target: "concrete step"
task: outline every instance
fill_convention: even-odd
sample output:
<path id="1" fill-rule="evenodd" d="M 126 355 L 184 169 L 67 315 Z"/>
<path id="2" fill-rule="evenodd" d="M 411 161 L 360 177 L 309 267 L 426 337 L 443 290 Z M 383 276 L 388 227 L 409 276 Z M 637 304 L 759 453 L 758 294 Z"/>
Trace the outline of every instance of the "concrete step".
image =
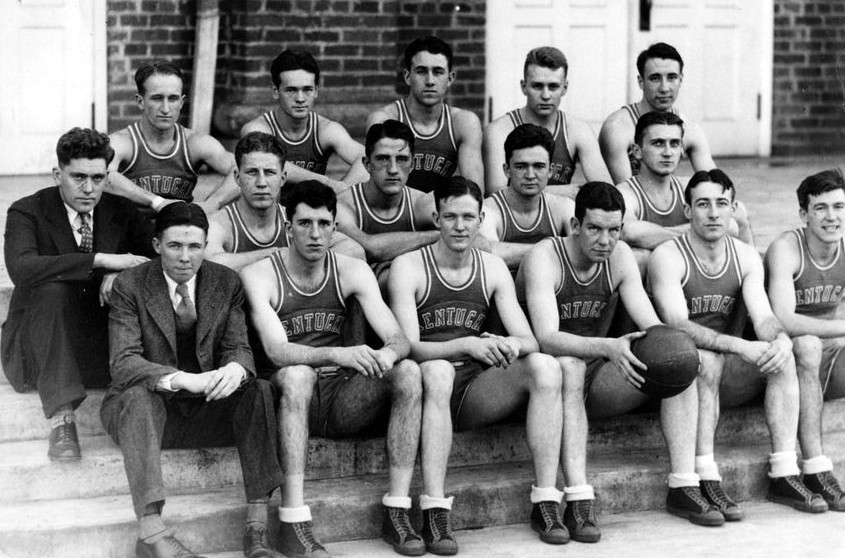
<path id="1" fill-rule="evenodd" d="M 0 509 L 0 549 L 14 556 L 37 556 L 41 558 L 74 556 L 99 557 L 130 556 L 138 532 L 128 495 L 84 499 L 50 500 L 3 505 Z M 528 499 L 533 473 L 529 463 L 521 462 L 450 469 L 446 491 L 456 496 L 453 514 L 455 529 L 465 529 L 525 522 L 531 508 Z M 310 481 L 306 482 L 306 496 L 311 505 L 316 535 L 325 542 L 377 537 L 380 529 L 380 498 L 386 490 L 386 477 L 382 475 L 365 475 L 351 478 Z M 667 459 L 662 451 L 631 451 L 611 453 L 599 452 L 590 456 L 589 480 L 595 487 L 605 514 L 661 509 L 664 505 Z M 232 487 L 170 497 L 165 508 L 166 521 L 177 528 L 179 536 L 191 547 L 204 553 L 239 550 L 245 510 L 242 488 Z M 741 500 L 762 499 L 766 489 L 765 473 L 768 448 L 764 443 L 739 447 L 721 447 L 717 450 L 727 490 Z M 845 471 L 845 433 L 836 433 L 827 439 L 840 479 Z M 420 494 L 418 475 L 411 494 Z M 275 519 L 271 513 L 271 532 L 275 532 Z M 418 524 L 419 514 L 415 513 L 414 522 Z"/>
<path id="2" fill-rule="evenodd" d="M 45 439 L 50 431 L 49 423 L 44 418 L 40 400 L 36 392 L 17 393 L 8 385 L 0 385 L 0 442 Z M 590 444 L 597 446 L 610 446 L 621 449 L 630 448 L 657 447 L 663 444 L 658 415 L 651 411 L 592 421 L 590 427 Z M 717 441 L 728 443 L 736 443 L 744 440 L 753 441 L 769 437 L 760 406 L 743 407 L 722 412 Z M 99 435 L 106 434 L 98 416 L 105 390 L 88 390 L 88 397 L 76 411 L 78 426 L 80 435 Z M 487 446 L 491 459 L 520 458 L 528 455 L 524 440 L 517 442 L 511 438 L 510 429 L 504 438 L 488 439 Z M 845 399 L 826 402 L 823 419 L 826 431 L 845 430 Z M 377 442 L 380 448 L 384 442 Z"/>
<path id="3" fill-rule="evenodd" d="M 459 556 L 463 558 L 557 558 L 563 555 L 588 555 L 592 558 L 611 558 L 648 556 L 655 558 L 676 558 L 682 551 L 684 558 L 711 558 L 730 549 L 730 556 L 763 558 L 787 556 L 806 558 L 829 558 L 836 555 L 835 548 L 845 548 L 845 514 L 828 513 L 818 515 L 802 514 L 769 502 L 753 501 L 744 505 L 748 520 L 714 529 L 696 527 L 683 520 L 662 511 L 631 512 L 604 516 L 601 521 L 602 537 L 600 544 L 587 545 L 571 542 L 565 548 L 541 543 L 527 523 L 460 531 L 454 533 L 459 545 Z M 329 543 L 327 548 L 335 558 L 396 558 L 396 553 L 379 538 Z M 241 551 L 207 554 L 207 558 L 243 558 Z"/>

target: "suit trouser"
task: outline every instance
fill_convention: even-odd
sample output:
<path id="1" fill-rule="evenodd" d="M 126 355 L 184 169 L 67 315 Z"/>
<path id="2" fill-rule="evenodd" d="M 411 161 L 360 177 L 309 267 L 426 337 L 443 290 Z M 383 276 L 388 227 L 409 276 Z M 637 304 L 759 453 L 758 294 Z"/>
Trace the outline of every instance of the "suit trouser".
<path id="1" fill-rule="evenodd" d="M 164 502 L 165 494 L 161 465 L 161 448 L 196 448 L 235 445 L 239 455 L 247 501 L 259 500 L 281 484 L 282 476 L 279 454 L 275 402 L 278 398 L 269 382 L 256 378 L 224 400 L 207 402 L 202 398 L 169 397 L 141 386 L 134 386 L 115 396 L 106 399 L 101 409 L 101 419 L 108 433 L 121 447 L 135 513 L 140 518 L 148 504 Z"/>
<path id="2" fill-rule="evenodd" d="M 86 397 L 85 387 L 102 388 L 107 386 L 110 380 L 108 364 L 108 307 L 100 307 L 98 298 L 99 281 L 84 282 L 53 282 L 40 285 L 32 290 L 29 306 L 24 310 L 23 321 L 16 347 L 24 352 L 27 372 L 37 387 L 45 415 L 49 419 L 61 406 L 70 405 L 75 409 Z"/>

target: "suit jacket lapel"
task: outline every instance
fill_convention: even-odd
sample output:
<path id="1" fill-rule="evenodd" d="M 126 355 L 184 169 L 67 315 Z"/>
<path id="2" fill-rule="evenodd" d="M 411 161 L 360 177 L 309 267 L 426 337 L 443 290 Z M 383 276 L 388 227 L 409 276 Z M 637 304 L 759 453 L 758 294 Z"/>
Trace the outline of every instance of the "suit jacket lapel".
<path id="1" fill-rule="evenodd" d="M 114 253 L 117 248 L 117 243 L 122 236 L 121 227 L 113 221 L 114 214 L 113 207 L 106 201 L 101 198 L 94 211 L 94 252 L 99 252 Z"/>
<path id="2" fill-rule="evenodd" d="M 197 349 L 202 345 L 204 339 L 210 332 L 219 312 L 222 307 L 214 292 L 214 282 L 208 278 L 208 273 L 204 264 L 200 269 L 198 273 L 196 289 L 197 331 L 196 333 Z"/>
<path id="3" fill-rule="evenodd" d="M 44 212 L 46 219 L 50 222 L 49 233 L 60 254 L 74 253 L 78 251 L 78 247 L 69 223 L 67 217 L 67 212 L 60 195 L 58 185 L 45 198 L 45 203 Z"/>
<path id="4" fill-rule="evenodd" d="M 176 336 L 175 315 L 159 259 L 156 264 L 150 267 L 145 286 L 146 292 L 145 304 L 148 311 L 166 338 L 174 355 L 176 354 Z"/>

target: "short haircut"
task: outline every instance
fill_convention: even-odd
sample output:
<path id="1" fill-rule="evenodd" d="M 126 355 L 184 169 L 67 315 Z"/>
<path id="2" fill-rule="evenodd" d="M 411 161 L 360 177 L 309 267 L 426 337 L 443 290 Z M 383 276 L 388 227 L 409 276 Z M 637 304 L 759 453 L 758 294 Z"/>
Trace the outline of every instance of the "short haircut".
<path id="1" fill-rule="evenodd" d="M 731 201 L 735 199 L 736 192 L 734 184 L 725 172 L 717 168 L 707 171 L 698 171 L 692 175 L 684 191 L 684 200 L 687 205 L 691 205 L 692 195 L 692 190 L 700 184 L 707 182 L 711 182 L 722 186 L 722 192 L 730 190 L 731 194 Z"/>
<path id="2" fill-rule="evenodd" d="M 639 75 L 644 78 L 644 70 L 646 62 L 651 59 L 663 59 L 674 60 L 679 63 L 679 72 L 683 72 L 684 63 L 678 51 L 672 46 L 666 43 L 660 42 L 653 44 L 643 51 L 638 55 L 636 63 Z"/>
<path id="3" fill-rule="evenodd" d="M 670 111 L 650 111 L 639 118 L 636 123 L 635 130 L 634 140 L 637 145 L 642 146 L 642 142 L 644 138 L 646 130 L 651 126 L 658 125 L 676 125 L 680 127 L 681 131 L 681 137 L 683 138 L 684 131 L 683 126 L 683 120 L 676 114 Z"/>
<path id="4" fill-rule="evenodd" d="M 451 176 L 447 181 L 442 181 L 436 185 L 433 191 L 436 209 L 439 213 L 441 206 L 441 202 L 450 198 L 458 197 L 466 195 L 472 196 L 478 203 L 480 212 L 483 202 L 483 194 L 478 184 L 471 180 L 461 176 Z"/>
<path id="5" fill-rule="evenodd" d="M 93 129 L 74 127 L 59 138 L 56 147 L 56 153 L 58 161 L 60 167 L 64 167 L 74 159 L 104 159 L 108 166 L 116 155 L 110 144 L 109 136 Z"/>
<path id="6" fill-rule="evenodd" d="M 243 157 L 247 154 L 255 152 L 269 153 L 278 157 L 281 167 L 284 167 L 286 160 L 286 152 L 283 146 L 276 136 L 257 131 L 253 131 L 241 138 L 238 142 L 235 149 L 235 158 L 237 167 L 240 168 Z"/>
<path id="7" fill-rule="evenodd" d="M 806 210 L 808 209 L 809 201 L 810 196 L 817 196 L 821 194 L 839 189 L 845 190 L 845 179 L 842 172 L 839 168 L 833 168 L 806 177 L 801 183 L 797 190 L 797 195 L 800 208 Z"/>
<path id="8" fill-rule="evenodd" d="M 428 52 L 432 54 L 437 54 L 444 55 L 447 60 L 447 70 L 452 71 L 453 55 L 451 47 L 441 39 L 432 35 L 415 38 L 406 48 L 404 54 L 404 65 L 406 70 L 410 71 L 413 57 L 420 52 Z"/>
<path id="9" fill-rule="evenodd" d="M 203 210 L 198 204 L 181 202 L 171 203 L 163 207 L 157 215 L 155 225 L 155 236 L 160 240 L 165 230 L 171 227 L 178 226 L 195 226 L 201 228 L 207 236 L 209 225 L 207 217 Z"/>
<path id="10" fill-rule="evenodd" d="M 585 183 L 579 190 L 575 199 L 575 216 L 580 223 L 582 223 L 588 209 L 596 209 L 608 212 L 621 211 L 623 218 L 626 210 L 625 202 L 623 197 L 619 190 L 609 183 L 597 181 L 593 181 Z"/>
<path id="11" fill-rule="evenodd" d="M 415 143 L 415 137 L 413 132 L 408 125 L 397 120 L 388 119 L 380 123 L 373 124 L 367 132 L 365 143 L 365 154 L 368 158 L 373 151 L 377 142 L 384 138 L 402 140 L 406 142 L 411 152 L 414 153 Z"/>
<path id="12" fill-rule="evenodd" d="M 145 84 L 148 78 L 155 74 L 168 75 L 173 75 L 179 78 L 184 86 L 184 79 L 181 71 L 172 62 L 158 59 L 148 62 L 142 63 L 135 72 L 134 78 L 138 94 L 142 96 L 145 95 Z"/>
<path id="13" fill-rule="evenodd" d="M 568 74 L 568 62 L 563 52 L 554 47 L 548 46 L 543 46 L 532 49 L 527 53 L 524 65 L 523 75 L 526 75 L 529 67 L 533 65 L 554 70 L 560 68 L 564 68 L 564 79 Z"/>
<path id="14" fill-rule="evenodd" d="M 551 134 L 546 128 L 528 123 L 517 126 L 511 131 L 506 138 L 504 144 L 506 164 L 510 165 L 510 160 L 515 150 L 524 149 L 536 146 L 542 146 L 548 153 L 550 162 L 554 154 L 555 144 L 554 139 Z"/>
<path id="15" fill-rule="evenodd" d="M 294 70 L 303 70 L 315 75 L 315 85 L 319 83 L 320 71 L 318 64 L 312 55 L 305 51 L 296 51 L 288 49 L 277 56 L 271 64 L 270 70 L 272 82 L 277 89 L 281 82 L 280 75 L 282 72 Z"/>
<path id="16" fill-rule="evenodd" d="M 290 188 L 285 202 L 286 214 L 289 221 L 293 219 L 295 211 L 299 204 L 304 204 L 314 209 L 318 209 L 323 207 L 327 208 L 332 215 L 336 217 L 337 211 L 337 198 L 335 192 L 328 186 L 316 180 L 307 180 L 295 184 Z"/>

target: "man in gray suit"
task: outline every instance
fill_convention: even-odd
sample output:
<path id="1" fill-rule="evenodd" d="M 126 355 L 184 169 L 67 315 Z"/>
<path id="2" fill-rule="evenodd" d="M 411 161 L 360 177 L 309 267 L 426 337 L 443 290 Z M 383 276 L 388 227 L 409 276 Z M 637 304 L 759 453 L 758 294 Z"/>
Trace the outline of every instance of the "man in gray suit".
<path id="1" fill-rule="evenodd" d="M 244 554 L 251 558 L 279 556 L 267 544 L 266 528 L 268 495 L 280 485 L 282 478 L 278 455 L 273 389 L 269 383 L 255 378 L 253 359 L 247 340 L 243 309 L 243 291 L 237 273 L 223 266 L 203 260 L 209 223 L 203 210 L 195 204 L 178 203 L 166 206 L 158 215 L 153 247 L 160 257 L 118 276 L 113 287 L 109 327 L 112 382 L 100 412 L 105 428 L 122 449 L 133 504 L 140 524 L 140 536 L 136 544 L 137 557 L 196 557 L 166 529 L 160 516 L 165 497 L 159 453 L 162 447 L 204 447 L 236 444 L 240 458 L 249 510 Z"/>

